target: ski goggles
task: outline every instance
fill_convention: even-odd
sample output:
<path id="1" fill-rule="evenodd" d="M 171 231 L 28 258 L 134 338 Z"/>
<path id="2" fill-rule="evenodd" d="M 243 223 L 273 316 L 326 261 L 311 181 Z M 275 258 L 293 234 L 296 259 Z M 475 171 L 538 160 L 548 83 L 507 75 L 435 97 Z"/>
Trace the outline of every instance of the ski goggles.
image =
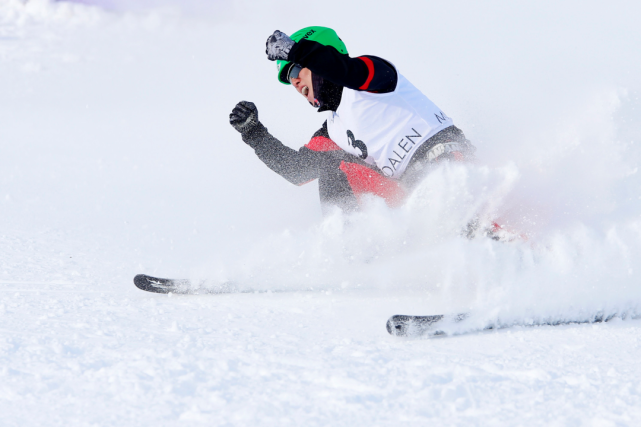
<path id="1" fill-rule="evenodd" d="M 288 81 L 291 83 L 291 79 L 298 78 L 299 74 L 303 67 L 301 65 L 297 64 L 293 64 L 290 69 L 287 76 Z"/>

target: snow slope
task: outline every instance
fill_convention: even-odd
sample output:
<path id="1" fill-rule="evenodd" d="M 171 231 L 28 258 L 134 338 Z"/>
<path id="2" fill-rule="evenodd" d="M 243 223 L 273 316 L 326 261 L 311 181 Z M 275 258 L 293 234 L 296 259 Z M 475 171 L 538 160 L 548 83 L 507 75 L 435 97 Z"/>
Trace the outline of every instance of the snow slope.
<path id="1" fill-rule="evenodd" d="M 575 318 L 596 313 L 641 313 L 641 176 L 640 34 L 636 22 L 640 7 L 631 2 L 469 2 L 368 2 L 325 2 L 311 10 L 297 2 L 211 1 L 93 1 L 1 0 L 0 9 L 0 425 L 452 425 L 547 425 L 634 426 L 641 421 L 640 321 L 578 326 L 523 328 L 435 339 L 396 339 L 387 335 L 384 322 L 393 314 L 427 314 L 474 311 L 476 322 Z M 243 98 L 255 102 L 269 131 L 294 148 L 304 144 L 323 121 L 294 91 L 276 83 L 274 64 L 264 60 L 263 40 L 276 28 L 288 32 L 316 23 L 336 28 L 353 55 L 374 54 L 388 59 L 450 115 L 477 147 L 477 165 L 442 167 L 429 176 L 401 209 L 391 210 L 373 198 L 363 214 L 321 218 L 315 184 L 294 188 L 261 164 L 227 122 L 232 107 Z M 280 292 L 198 296 L 161 296 L 135 290 L 130 280 L 139 272 L 209 281 L 233 280 L 247 289 Z M 529 235 L 529 241 L 509 244 L 460 238 L 458 231 L 480 210 Z"/>

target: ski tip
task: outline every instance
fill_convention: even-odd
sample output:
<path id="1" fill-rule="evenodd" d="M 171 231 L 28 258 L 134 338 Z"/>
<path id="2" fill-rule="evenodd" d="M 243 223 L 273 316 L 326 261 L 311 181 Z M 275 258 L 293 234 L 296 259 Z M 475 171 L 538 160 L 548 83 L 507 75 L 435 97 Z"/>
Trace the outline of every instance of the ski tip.
<path id="1" fill-rule="evenodd" d="M 133 281 L 136 287 L 144 291 L 150 292 L 161 293 L 167 293 L 171 292 L 171 289 L 167 287 L 163 287 L 162 285 L 165 280 L 156 278 L 143 274 L 139 274 L 134 277 Z"/>
<path id="2" fill-rule="evenodd" d="M 394 315 L 387 320 L 386 326 L 388 333 L 393 336 L 407 336 L 407 327 L 410 320 L 410 316 L 402 315 Z"/>
<path id="3" fill-rule="evenodd" d="M 433 328 L 446 317 L 443 315 L 431 315 L 423 316 L 401 315 L 395 315 L 390 317 L 386 324 L 387 330 L 390 335 L 404 337 L 414 337 L 426 335 L 428 336 L 441 335 L 444 333 Z M 455 321 L 460 321 L 459 316 L 456 317 Z"/>

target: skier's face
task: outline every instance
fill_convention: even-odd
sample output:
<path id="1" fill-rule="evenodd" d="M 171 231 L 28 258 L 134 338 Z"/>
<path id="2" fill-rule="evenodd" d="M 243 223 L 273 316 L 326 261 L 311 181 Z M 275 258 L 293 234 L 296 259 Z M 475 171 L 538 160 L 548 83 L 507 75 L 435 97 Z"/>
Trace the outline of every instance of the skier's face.
<path id="1" fill-rule="evenodd" d="M 299 73 L 297 78 L 293 78 L 289 81 L 296 89 L 299 93 L 303 95 L 313 106 L 314 102 L 314 97 L 312 81 L 312 75 L 311 71 L 307 68 L 302 68 Z"/>

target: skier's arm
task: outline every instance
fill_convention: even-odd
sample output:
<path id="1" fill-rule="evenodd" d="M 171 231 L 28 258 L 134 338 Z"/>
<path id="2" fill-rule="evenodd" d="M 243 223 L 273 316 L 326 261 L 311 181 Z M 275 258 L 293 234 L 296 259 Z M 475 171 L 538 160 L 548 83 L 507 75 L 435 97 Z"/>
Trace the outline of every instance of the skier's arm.
<path id="1" fill-rule="evenodd" d="M 302 185 L 318 178 L 320 174 L 320 159 L 318 155 L 312 151 L 304 147 L 297 151 L 286 146 L 270 134 L 264 126 L 260 124 L 261 130 L 251 135 L 247 134 L 242 135 L 244 141 L 254 149 L 256 154 L 261 161 L 271 169 L 295 185 Z"/>
<path id="2" fill-rule="evenodd" d="M 353 58 L 339 52 L 331 46 L 325 46 L 313 41 L 303 39 L 292 46 L 287 59 L 309 69 L 320 76 L 336 84 L 357 90 L 381 93 L 392 92 L 396 87 L 398 76 L 393 66 L 383 59 L 370 55 Z"/>
<path id="3" fill-rule="evenodd" d="M 258 119 L 258 113 L 254 103 L 243 101 L 236 106 L 230 116 L 230 122 L 241 134 L 243 141 L 253 148 L 258 157 L 271 169 L 295 185 L 301 185 L 318 178 L 323 161 L 323 157 L 303 146 L 299 152 L 286 146 L 270 134 Z"/>

